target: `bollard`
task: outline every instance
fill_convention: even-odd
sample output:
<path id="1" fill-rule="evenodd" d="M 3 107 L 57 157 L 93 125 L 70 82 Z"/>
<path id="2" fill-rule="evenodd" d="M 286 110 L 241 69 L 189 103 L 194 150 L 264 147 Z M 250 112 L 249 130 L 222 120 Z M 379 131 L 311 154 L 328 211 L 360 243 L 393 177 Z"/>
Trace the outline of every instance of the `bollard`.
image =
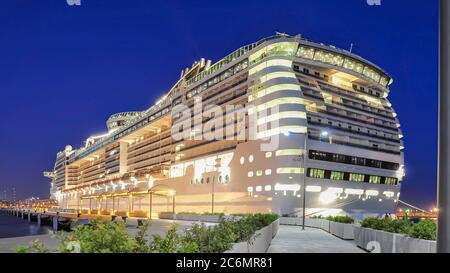
<path id="1" fill-rule="evenodd" d="M 28 217 L 27 215 L 28 221 L 29 222 L 31 222 L 31 213 L 32 212 L 28 211 Z"/>
<path id="2" fill-rule="evenodd" d="M 56 232 L 58 231 L 58 220 L 59 216 L 53 216 L 52 219 L 52 223 L 53 231 Z"/>

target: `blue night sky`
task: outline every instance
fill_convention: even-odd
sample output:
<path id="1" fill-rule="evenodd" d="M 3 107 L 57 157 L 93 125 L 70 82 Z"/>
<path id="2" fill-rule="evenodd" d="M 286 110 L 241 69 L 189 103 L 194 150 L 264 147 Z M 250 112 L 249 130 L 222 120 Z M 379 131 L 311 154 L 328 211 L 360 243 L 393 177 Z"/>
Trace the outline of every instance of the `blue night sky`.
<path id="1" fill-rule="evenodd" d="M 62 150 L 68 143 L 78 148 L 89 135 L 105 132 L 108 115 L 122 111 L 146 109 L 165 93 L 178 78 L 181 70 L 202 57 L 216 61 L 241 46 L 271 35 L 277 30 L 293 35 L 300 33 L 306 38 L 348 49 L 354 42 L 354 52 L 384 68 L 394 78 L 390 98 L 398 114 L 405 137 L 406 175 L 401 199 L 429 208 L 434 205 L 436 190 L 437 132 L 437 118 L 438 12 L 437 1 L 423 0 L 381 0 L 382 6 L 369 6 L 365 0 L 223 1 L 199 0 L 195 1 L 105 0 L 81 0 L 81 6 L 68 6 L 65 0 L 6 0 L 0 6 L 0 153 L 0 198 L 5 190 L 10 197 L 12 187 L 16 188 L 18 199 L 32 196 L 49 197 L 49 180 L 41 175 L 43 170 L 52 170 L 57 150 Z"/>

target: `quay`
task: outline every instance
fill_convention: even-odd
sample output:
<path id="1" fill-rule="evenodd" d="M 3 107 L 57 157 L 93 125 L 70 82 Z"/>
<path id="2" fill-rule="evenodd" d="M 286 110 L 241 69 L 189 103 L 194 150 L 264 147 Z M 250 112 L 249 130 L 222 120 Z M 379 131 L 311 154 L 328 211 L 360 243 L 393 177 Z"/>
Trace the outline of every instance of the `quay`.
<path id="1" fill-rule="evenodd" d="M 91 213 L 81 213 L 73 209 L 51 209 L 39 211 L 37 210 L 21 208 L 8 208 L 0 210 L 2 213 L 20 218 L 29 222 L 36 222 L 38 226 L 45 225 L 50 226 L 54 232 L 62 230 L 66 231 L 70 231 L 76 223 L 87 224 L 90 220 L 97 219 L 103 219 L 117 222 L 118 221 L 124 222 L 127 226 L 134 227 L 140 226 L 144 221 L 149 219 L 146 217 L 128 217 L 126 213 L 120 213 L 112 215 L 102 215 L 95 212 Z"/>

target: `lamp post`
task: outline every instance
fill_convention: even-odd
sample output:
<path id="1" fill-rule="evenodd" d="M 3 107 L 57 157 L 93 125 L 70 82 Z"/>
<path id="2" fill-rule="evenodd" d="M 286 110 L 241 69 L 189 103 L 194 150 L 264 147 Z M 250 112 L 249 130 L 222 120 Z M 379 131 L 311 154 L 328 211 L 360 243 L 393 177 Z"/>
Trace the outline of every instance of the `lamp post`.
<path id="1" fill-rule="evenodd" d="M 302 230 L 305 230 L 306 207 L 306 166 L 307 146 L 307 137 L 308 139 L 307 133 L 298 133 L 288 132 L 284 134 L 287 138 L 290 134 L 299 134 L 304 135 L 304 150 L 303 155 L 301 155 L 297 158 L 302 158 L 303 168 L 303 175 L 302 196 Z M 294 161 L 298 161 L 295 158 Z M 301 171 L 299 174 L 301 175 Z"/>
<path id="2" fill-rule="evenodd" d="M 450 176 L 450 161 L 449 157 L 450 153 L 450 134 L 449 130 L 450 114 L 450 78 L 448 74 L 450 71 L 449 67 L 450 65 L 450 36 L 448 35 L 450 31 L 450 0 L 440 0 L 439 55 L 439 118 L 439 131 L 438 164 L 438 221 L 437 244 L 437 252 L 442 253 L 450 253 L 450 186 L 449 182 Z"/>
<path id="3" fill-rule="evenodd" d="M 214 214 L 214 210 L 215 196 L 215 179 L 213 178 L 211 182 L 212 186 L 211 197 L 211 213 Z M 215 164 L 214 166 L 216 170 L 216 172 L 219 172 L 220 170 L 221 164 L 221 160 L 220 158 L 216 158 L 215 160 Z M 206 165 L 209 166 L 213 166 L 211 165 Z"/>
<path id="4" fill-rule="evenodd" d="M 305 230 L 305 226 L 306 210 L 306 173 L 307 169 L 306 167 L 307 147 L 307 141 L 308 137 L 307 133 L 305 133 L 304 138 L 304 144 L 303 163 L 303 196 L 302 200 L 303 204 L 302 208 L 302 230 Z"/>

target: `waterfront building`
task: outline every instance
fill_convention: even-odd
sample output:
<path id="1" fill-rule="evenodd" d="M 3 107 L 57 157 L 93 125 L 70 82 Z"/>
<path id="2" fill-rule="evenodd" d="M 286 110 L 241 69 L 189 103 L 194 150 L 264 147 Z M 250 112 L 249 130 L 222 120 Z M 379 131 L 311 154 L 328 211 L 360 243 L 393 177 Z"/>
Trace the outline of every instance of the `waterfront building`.
<path id="1" fill-rule="evenodd" d="M 393 80 L 383 69 L 353 53 L 332 46 L 282 34 L 278 34 L 239 48 L 214 64 L 202 59 L 182 71 L 180 78 L 160 100 L 146 110 L 114 114 L 107 121 L 108 132 L 103 135 L 89 137 L 82 148 L 74 149 L 69 145 L 57 155 L 53 171 L 44 174 L 51 179 L 51 196 L 57 200 L 60 207 L 77 209 L 96 214 L 125 214 L 137 216 L 154 215 L 161 211 L 218 212 L 230 213 L 249 212 L 274 212 L 282 214 L 293 214 L 301 210 L 305 195 L 308 214 L 334 214 L 347 213 L 360 217 L 364 214 L 394 212 L 399 197 L 404 171 L 402 133 L 397 115 L 388 99 L 389 87 Z"/>

